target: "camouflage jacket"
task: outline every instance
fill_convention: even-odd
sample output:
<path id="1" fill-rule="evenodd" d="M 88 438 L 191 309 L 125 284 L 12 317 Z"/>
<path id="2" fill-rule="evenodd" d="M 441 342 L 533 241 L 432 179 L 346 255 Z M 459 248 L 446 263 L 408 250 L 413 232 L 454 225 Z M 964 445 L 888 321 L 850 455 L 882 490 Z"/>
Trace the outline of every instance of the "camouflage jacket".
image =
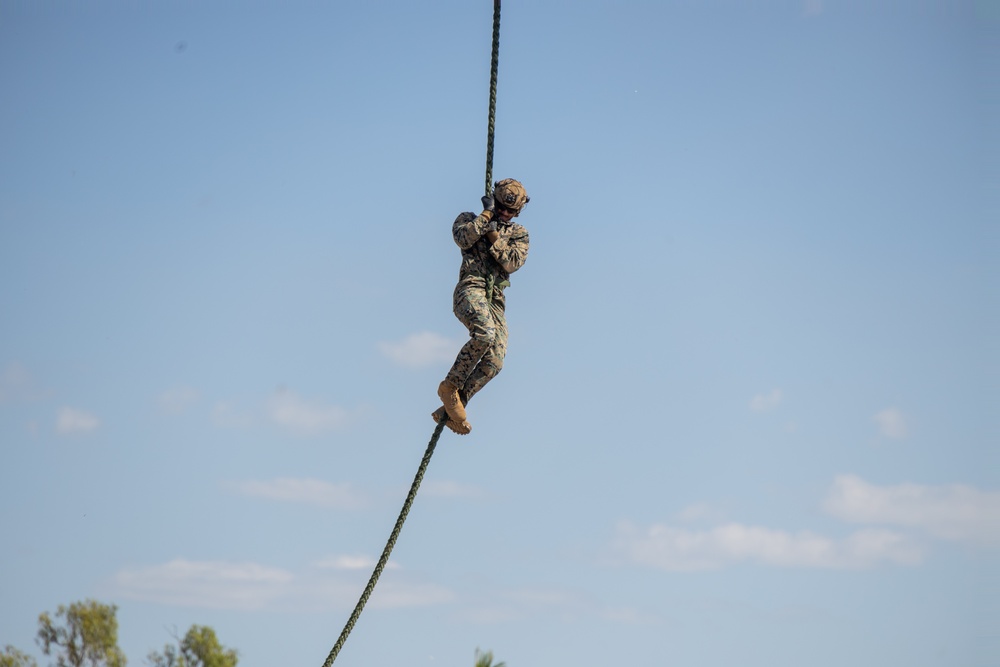
<path id="1" fill-rule="evenodd" d="M 497 220 L 498 240 L 491 245 L 485 236 L 489 228 L 489 221 L 482 215 L 477 216 L 469 211 L 458 215 L 453 225 L 453 236 L 456 243 L 462 250 L 462 260 L 459 277 L 459 282 L 479 277 L 498 290 L 509 284 L 509 275 L 523 266 L 527 257 L 529 245 L 529 235 L 524 227 L 514 222 L 506 223 Z"/>

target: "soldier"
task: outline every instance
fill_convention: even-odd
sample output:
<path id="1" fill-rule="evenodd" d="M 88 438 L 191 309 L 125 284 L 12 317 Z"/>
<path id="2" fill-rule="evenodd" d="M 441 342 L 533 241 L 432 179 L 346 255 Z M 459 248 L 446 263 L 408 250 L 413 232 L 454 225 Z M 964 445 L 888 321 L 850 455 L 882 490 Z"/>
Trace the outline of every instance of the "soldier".
<path id="1" fill-rule="evenodd" d="M 453 309 L 456 316 L 468 329 L 470 338 L 461 349 L 453 366 L 438 388 L 438 394 L 444 405 L 432 414 L 437 423 L 447 415 L 447 426 L 455 433 L 465 435 L 471 431 L 465 408 L 469 400 L 501 371 L 506 351 L 508 333 L 504 314 L 505 308 L 504 288 L 510 286 L 509 275 L 523 266 L 527 258 L 529 239 L 528 230 L 513 221 L 530 199 L 521 183 L 513 179 L 505 179 L 494 184 L 493 196 L 482 196 L 483 212 L 477 216 L 470 212 L 460 213 L 453 225 L 453 238 L 463 252 L 459 280 L 453 295 Z"/>

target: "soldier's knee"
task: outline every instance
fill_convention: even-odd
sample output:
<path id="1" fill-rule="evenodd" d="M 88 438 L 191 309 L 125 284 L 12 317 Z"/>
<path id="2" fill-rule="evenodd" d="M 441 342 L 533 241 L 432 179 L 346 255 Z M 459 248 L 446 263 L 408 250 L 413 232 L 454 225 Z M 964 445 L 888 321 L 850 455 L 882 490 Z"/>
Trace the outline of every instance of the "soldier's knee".
<path id="1" fill-rule="evenodd" d="M 489 359 L 484 359 L 482 363 L 484 374 L 489 378 L 494 378 L 500 373 L 503 367 L 503 361 L 493 358 Z"/>
<path id="2" fill-rule="evenodd" d="M 487 327 L 472 329 L 471 337 L 478 342 L 488 347 L 492 346 L 496 338 L 496 328 Z"/>

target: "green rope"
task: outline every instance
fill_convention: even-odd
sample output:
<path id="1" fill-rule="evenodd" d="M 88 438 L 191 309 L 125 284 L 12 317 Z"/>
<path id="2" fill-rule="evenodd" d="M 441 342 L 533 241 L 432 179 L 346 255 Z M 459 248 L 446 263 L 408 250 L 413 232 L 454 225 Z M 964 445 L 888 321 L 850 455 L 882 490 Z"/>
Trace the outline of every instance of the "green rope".
<path id="1" fill-rule="evenodd" d="M 331 667 L 351 631 L 356 623 L 382 572 L 387 564 L 390 555 L 414 500 L 425 472 L 448 417 L 446 414 L 437 425 L 434 431 L 403 506 L 388 541 L 364 591 L 341 634 L 324 663 L 323 667 Z"/>
<path id="2" fill-rule="evenodd" d="M 448 418 L 446 413 L 437 424 L 392 532 L 380 558 L 359 600 L 340 635 L 322 667 L 331 667 L 357 621 L 389 559 L 390 555 L 414 500 L 439 438 Z M 501 0 L 494 0 L 490 93 L 488 125 L 487 159 L 485 185 L 486 195 L 492 195 L 492 171 L 495 125 L 495 114 L 499 51 L 499 35 Z"/>
<path id="3" fill-rule="evenodd" d="M 490 89 L 488 121 L 488 132 L 486 166 L 485 187 L 485 196 L 490 196 L 493 191 L 493 175 L 492 177 L 494 144 L 496 98 L 498 71 L 499 49 L 499 39 L 501 0 L 494 0 L 494 8 Z"/>

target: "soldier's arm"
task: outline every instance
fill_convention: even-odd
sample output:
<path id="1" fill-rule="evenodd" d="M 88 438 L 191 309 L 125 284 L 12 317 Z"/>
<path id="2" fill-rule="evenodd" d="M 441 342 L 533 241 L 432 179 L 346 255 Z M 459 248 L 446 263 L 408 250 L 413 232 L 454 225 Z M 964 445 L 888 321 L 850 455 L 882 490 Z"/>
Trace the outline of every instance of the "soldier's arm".
<path id="1" fill-rule="evenodd" d="M 490 246 L 490 252 L 503 269 L 509 273 L 514 273 L 526 263 L 529 245 L 529 236 L 527 230 L 522 227 L 516 227 L 508 237 L 498 235 L 497 240 Z"/>
<path id="2" fill-rule="evenodd" d="M 470 212 L 466 212 L 459 215 L 456 219 L 453 225 L 453 236 L 457 245 L 464 250 L 473 246 L 486 232 L 489 228 L 489 218 L 486 212 L 477 216 Z"/>

